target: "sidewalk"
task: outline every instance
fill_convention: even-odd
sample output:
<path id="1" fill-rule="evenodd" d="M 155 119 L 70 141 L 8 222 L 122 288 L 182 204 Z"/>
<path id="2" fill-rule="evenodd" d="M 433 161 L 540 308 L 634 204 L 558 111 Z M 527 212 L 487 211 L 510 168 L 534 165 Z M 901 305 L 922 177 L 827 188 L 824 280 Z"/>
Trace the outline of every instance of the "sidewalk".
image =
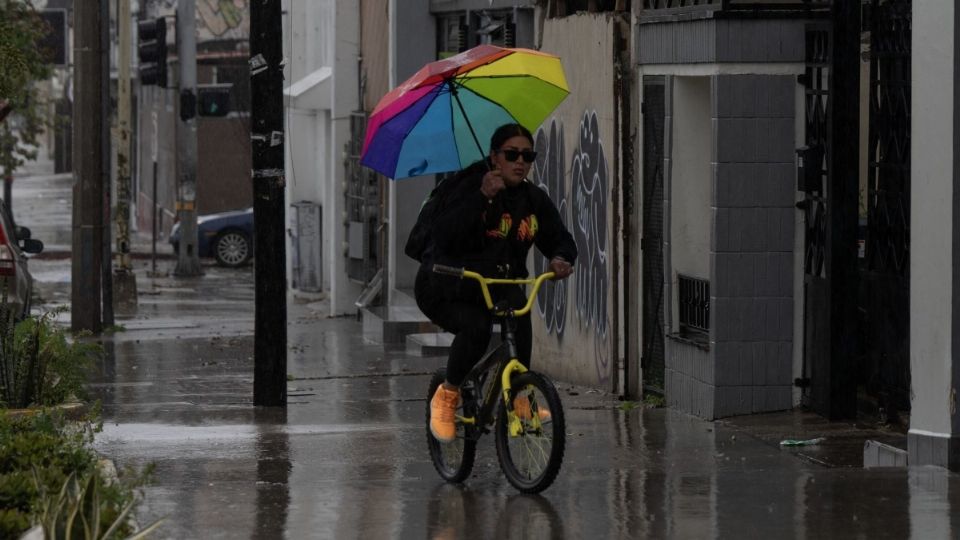
<path id="1" fill-rule="evenodd" d="M 54 174 L 52 161 L 40 161 L 25 164 L 15 176 L 12 194 L 13 211 L 17 224 L 31 229 L 32 237 L 44 241 L 44 251 L 30 258 L 39 259 L 69 259 L 72 247 L 72 219 L 73 173 Z M 153 259 L 152 231 L 131 231 L 130 253 L 133 259 Z M 172 247 L 162 234 L 156 241 L 156 255 L 158 259 L 169 259 L 175 256 Z M 115 240 L 110 247 L 116 252 Z"/>
<path id="2" fill-rule="evenodd" d="M 402 349 L 366 343 L 361 323 L 350 317 L 331 318 L 324 299 L 287 296 L 287 408 L 253 407 L 254 355 L 254 284 L 252 268 L 230 269 L 205 264 L 203 276 L 180 278 L 170 275 L 174 260 L 159 260 L 159 277 L 148 275 L 149 262 L 137 260 L 138 307 L 116 317 L 123 330 L 100 338 L 105 351 L 89 389 L 103 404 L 104 429 L 96 438 L 97 449 L 122 467 L 154 465 L 157 469 L 137 518 L 144 523 L 167 518 L 156 538 L 711 538 L 954 538 L 960 531 L 960 476 L 938 468 L 859 468 L 857 443 L 880 432 L 822 421 L 798 411 L 709 422 L 668 410 L 622 403 L 617 396 L 558 382 L 566 418 L 566 452 L 558 481 L 540 496 L 520 496 L 500 473 L 492 434 L 479 442 L 476 468 L 464 485 L 448 485 L 437 476 L 426 449 L 425 411 L 430 373 L 445 363 L 444 357 L 411 357 Z M 55 239 L 69 234 L 68 178 L 32 177 L 15 186 L 15 206 L 24 224 Z M 52 304 L 68 302 L 70 271 L 66 258 L 31 261 L 40 294 Z M 780 438 L 814 438 L 828 430 L 826 442 L 815 447 L 781 448 Z"/>

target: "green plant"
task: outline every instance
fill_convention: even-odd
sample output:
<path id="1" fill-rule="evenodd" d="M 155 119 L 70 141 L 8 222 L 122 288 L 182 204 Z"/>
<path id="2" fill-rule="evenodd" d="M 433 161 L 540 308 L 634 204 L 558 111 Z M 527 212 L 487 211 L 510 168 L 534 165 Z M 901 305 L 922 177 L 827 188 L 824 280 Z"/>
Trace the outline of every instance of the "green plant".
<path id="1" fill-rule="evenodd" d="M 57 494 L 46 493 L 39 478 L 35 478 L 35 484 L 42 495 L 35 519 L 43 527 L 47 537 L 52 539 L 60 537 L 67 538 L 77 535 L 85 539 L 104 539 L 113 538 L 118 534 L 132 534 L 133 526 L 129 518 L 138 501 L 137 496 L 129 497 L 120 509 L 117 505 L 123 500 L 118 500 L 117 493 L 109 493 L 112 487 L 110 481 L 99 474 L 89 474 L 79 478 L 75 473 L 71 473 Z M 159 520 L 129 536 L 129 540 L 143 538 L 160 526 L 163 520 Z M 109 512 L 108 517 L 104 519 L 104 509 Z M 100 503 L 107 502 L 106 508 Z"/>
<path id="2" fill-rule="evenodd" d="M 139 500 L 138 491 L 150 478 L 151 468 L 140 472 L 128 470 L 116 477 L 101 466 L 99 458 L 90 447 L 97 427 L 91 420 L 69 424 L 60 414 L 42 414 L 27 418 L 11 419 L 0 415 L 0 538 L 16 537 L 35 524 L 43 525 L 47 538 L 77 538 L 94 539 L 132 536 L 136 538 L 156 528 L 160 523 L 155 523 L 138 533 L 129 517 Z"/>
<path id="3" fill-rule="evenodd" d="M 665 406 L 665 401 L 663 397 L 655 394 L 646 394 L 643 401 L 645 405 L 656 408 L 660 408 Z"/>
<path id="4" fill-rule="evenodd" d="M 630 411 L 636 408 L 641 406 L 639 402 L 627 400 L 620 403 L 619 409 L 623 411 Z"/>
<path id="5" fill-rule="evenodd" d="M 52 322 L 59 311 L 48 312 L 38 317 L 16 322 L 7 304 L 3 303 L 0 307 L 0 406 L 19 408 L 33 406 L 47 406 L 61 404 L 75 397 L 83 397 L 86 372 L 93 360 L 102 354 L 101 346 L 76 340 L 69 341 L 63 330 Z"/>
<path id="6" fill-rule="evenodd" d="M 49 29 L 40 18 L 30 0 L 0 0 L 0 107 L 5 113 L 13 111 L 7 121 L 0 121 L 0 171 L 5 176 L 9 176 L 27 160 L 35 159 L 37 153 L 35 147 L 44 128 L 46 103 L 38 97 L 36 82 L 48 78 L 52 67 L 46 57 L 46 53 L 37 46 Z"/>

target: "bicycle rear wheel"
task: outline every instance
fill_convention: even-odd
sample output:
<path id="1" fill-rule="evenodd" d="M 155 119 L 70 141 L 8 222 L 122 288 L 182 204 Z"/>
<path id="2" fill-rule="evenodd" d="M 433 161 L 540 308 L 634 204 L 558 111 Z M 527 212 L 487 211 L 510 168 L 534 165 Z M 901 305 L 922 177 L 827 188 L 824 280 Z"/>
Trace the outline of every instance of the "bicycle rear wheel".
<path id="1" fill-rule="evenodd" d="M 460 483 L 470 475 L 474 464 L 476 445 L 476 441 L 470 438 L 473 428 L 458 421 L 456 423 L 456 439 L 449 443 L 442 443 L 433 436 L 430 429 L 430 402 L 438 386 L 445 381 L 445 369 L 439 369 L 434 374 L 430 382 L 426 408 L 426 435 L 429 452 L 434 466 L 440 476 L 449 482 Z M 457 411 L 458 416 L 464 415 L 462 402 Z"/>
<path id="2" fill-rule="evenodd" d="M 518 435 L 510 435 L 508 415 L 504 403 L 500 402 L 496 432 L 496 447 L 501 467 L 509 482 L 520 491 L 526 493 L 538 493 L 551 485 L 559 472 L 563 458 L 565 441 L 565 419 L 560 398 L 552 382 L 543 375 L 528 371 L 513 378 L 510 399 L 514 404 L 519 397 L 529 399 L 529 414 L 519 415 L 522 429 Z"/>

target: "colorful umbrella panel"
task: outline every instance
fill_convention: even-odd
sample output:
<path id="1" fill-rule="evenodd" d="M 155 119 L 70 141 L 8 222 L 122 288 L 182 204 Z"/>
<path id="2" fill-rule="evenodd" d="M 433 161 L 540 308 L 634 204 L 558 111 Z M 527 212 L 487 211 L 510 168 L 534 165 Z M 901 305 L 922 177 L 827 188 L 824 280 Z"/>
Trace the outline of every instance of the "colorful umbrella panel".
<path id="1" fill-rule="evenodd" d="M 413 77 L 381 100 L 369 121 L 361 163 L 394 179 L 458 170 L 484 157 L 492 134 L 501 124 L 518 123 L 534 131 L 569 93 L 559 57 L 523 49 L 506 49 L 485 45 L 432 64 L 443 64 L 445 71 L 429 63 Z"/>

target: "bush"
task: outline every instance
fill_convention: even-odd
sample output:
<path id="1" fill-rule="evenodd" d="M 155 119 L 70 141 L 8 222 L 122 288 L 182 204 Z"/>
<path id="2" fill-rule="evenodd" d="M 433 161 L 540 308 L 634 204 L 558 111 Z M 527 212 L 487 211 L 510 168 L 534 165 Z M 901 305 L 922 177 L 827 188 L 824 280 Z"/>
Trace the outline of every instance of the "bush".
<path id="1" fill-rule="evenodd" d="M 96 454 L 90 447 L 96 427 L 91 421 L 69 423 L 59 414 L 40 414 L 16 419 L 0 415 L 0 538 L 16 538 L 35 524 L 43 525 L 48 538 L 70 537 L 92 539 L 130 536 L 136 527 L 129 516 L 139 499 L 137 491 L 148 480 L 150 471 L 139 472 L 127 471 L 117 479 L 105 470 Z M 144 534 L 159 524 L 155 524 L 138 534 Z"/>
<path id="2" fill-rule="evenodd" d="M 60 311 L 49 312 L 37 317 L 15 322 L 11 311 L 6 304 L 0 306 L 0 406 L 14 408 L 57 405 L 78 397 L 83 397 L 87 371 L 94 360 L 103 353 L 99 345 L 68 340 L 63 330 L 54 324 L 53 319 Z"/>

